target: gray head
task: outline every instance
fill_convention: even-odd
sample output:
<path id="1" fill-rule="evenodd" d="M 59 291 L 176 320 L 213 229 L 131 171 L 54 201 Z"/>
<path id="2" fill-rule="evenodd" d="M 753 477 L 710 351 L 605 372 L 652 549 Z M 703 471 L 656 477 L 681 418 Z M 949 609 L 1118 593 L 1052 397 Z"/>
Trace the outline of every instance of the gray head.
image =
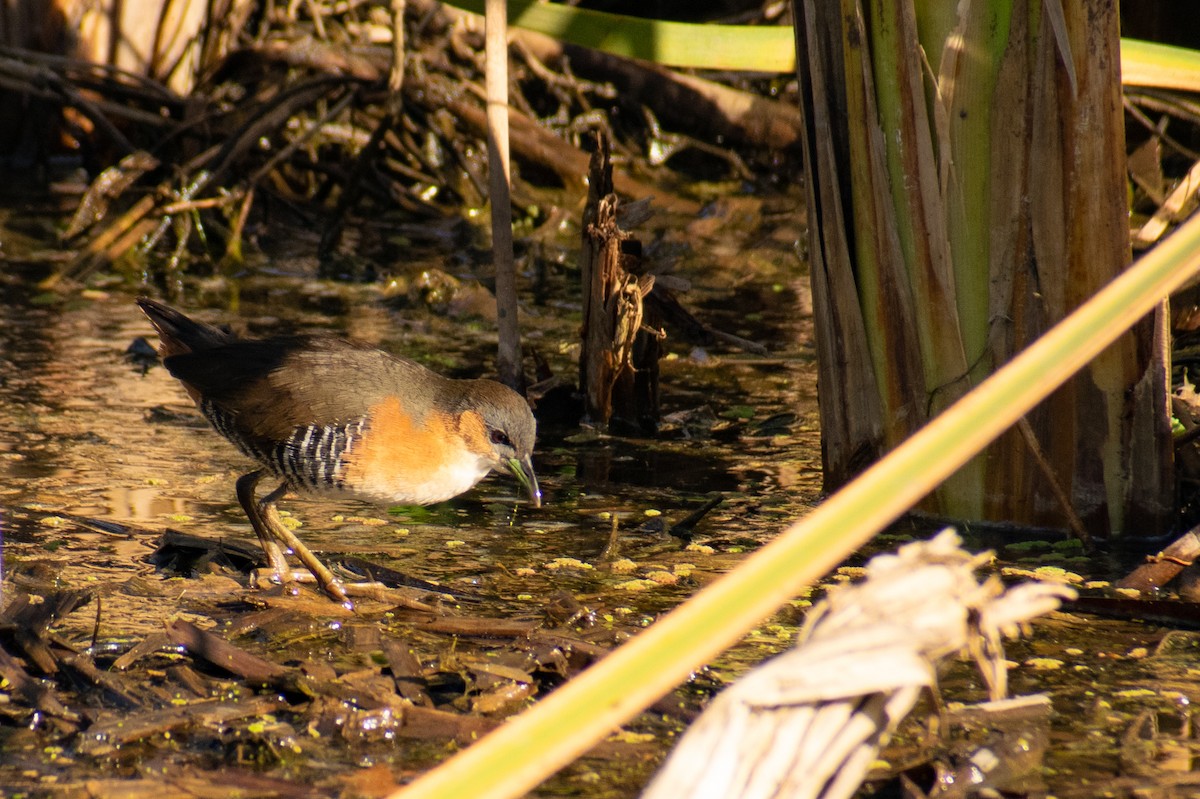
<path id="1" fill-rule="evenodd" d="M 533 505 L 540 508 L 541 494 L 533 469 L 531 459 L 536 437 L 536 421 L 526 400 L 513 390 L 494 380 L 459 380 L 462 389 L 454 412 L 462 415 L 463 434 L 470 448 L 492 463 L 494 468 L 506 471 L 513 475 L 526 490 Z"/>

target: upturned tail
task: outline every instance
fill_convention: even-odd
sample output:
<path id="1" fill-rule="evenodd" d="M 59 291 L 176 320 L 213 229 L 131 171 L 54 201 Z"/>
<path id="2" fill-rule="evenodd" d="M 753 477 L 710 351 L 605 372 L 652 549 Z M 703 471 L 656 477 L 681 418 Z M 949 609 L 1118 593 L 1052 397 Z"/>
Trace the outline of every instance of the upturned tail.
<path id="1" fill-rule="evenodd" d="M 169 306 L 154 300 L 142 297 L 136 301 L 157 332 L 160 340 L 159 354 L 164 359 L 171 356 L 209 349 L 227 344 L 236 339 L 233 335 L 217 327 L 196 321 Z"/>

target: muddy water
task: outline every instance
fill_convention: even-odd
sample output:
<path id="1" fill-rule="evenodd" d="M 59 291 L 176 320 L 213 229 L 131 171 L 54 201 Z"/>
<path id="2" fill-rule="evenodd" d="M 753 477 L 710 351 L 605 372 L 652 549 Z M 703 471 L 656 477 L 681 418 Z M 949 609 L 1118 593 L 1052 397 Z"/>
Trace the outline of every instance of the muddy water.
<path id="1" fill-rule="evenodd" d="M 605 553 L 622 557 L 697 561 L 663 530 L 715 495 L 726 500 L 696 527 L 696 540 L 717 543 L 708 563 L 695 563 L 701 572 L 723 570 L 726 557 L 761 543 L 816 499 L 819 489 L 815 397 L 810 346 L 786 305 L 796 301 L 792 284 L 781 293 L 760 285 L 725 288 L 725 304 L 740 291 L 755 304 L 772 297 L 777 306 L 754 311 L 752 322 L 729 331 L 769 338 L 769 356 L 704 350 L 681 343 L 664 363 L 663 382 L 668 423 L 654 441 L 582 435 L 576 425 L 544 425 L 535 461 L 547 504 L 538 512 L 519 502 L 516 482 L 496 474 L 464 497 L 434 507 L 390 509 L 310 498 L 292 498 L 281 504 L 301 521 L 300 533 L 312 548 L 404 563 L 405 571 L 427 579 L 488 584 L 525 568 L 544 574 L 544 562 L 571 557 L 589 564 Z M 37 295 L 15 283 L 0 296 L 0 495 L 10 511 L 5 529 L 9 570 L 33 559 L 68 585 L 104 583 L 155 574 L 144 560 L 155 544 L 153 537 L 96 532 L 69 520 L 74 515 L 153 531 L 169 528 L 216 538 L 254 538 L 234 495 L 233 482 L 252 465 L 208 426 L 176 383 L 160 366 L 125 354 L 137 337 L 154 338 L 127 290 L 94 290 L 63 299 Z M 327 331 L 363 339 L 459 376 L 486 374 L 492 339 L 483 322 L 448 319 L 423 308 L 391 309 L 373 288 L 279 280 L 241 285 L 238 311 L 218 307 L 211 291 L 187 308 L 209 322 L 226 322 L 250 335 L 282 331 Z M 528 339 L 567 379 L 573 378 L 577 316 L 534 306 L 527 315 Z M 560 570 L 551 581 L 602 591 L 604 580 Z M 646 598 L 649 613 L 676 600 L 670 589 Z M 515 594 L 543 593 L 539 586 L 509 586 Z M 714 312 L 718 326 L 735 322 Z"/>
<path id="2" fill-rule="evenodd" d="M 710 222 L 702 229 L 659 232 L 656 247 L 675 273 L 694 284 L 683 302 L 716 328 L 767 345 L 767 355 L 671 339 L 662 374 L 665 421 L 655 438 L 602 437 L 580 428 L 575 419 L 543 422 L 534 460 L 546 501 L 536 512 L 522 501 L 515 481 L 495 474 L 461 498 L 429 508 L 390 508 L 302 497 L 280 503 L 299 522 L 298 533 L 318 554 L 357 555 L 422 579 L 495 598 L 472 612 L 499 618 L 543 618 L 556 594 L 564 591 L 621 635 L 635 631 L 737 562 L 818 500 L 820 475 L 813 353 L 794 224 L 759 227 L 756 246 Z M 0 517 L 5 573 L 13 585 L 93 589 L 99 599 L 54 627 L 67 643 L 110 660 L 177 617 L 218 626 L 246 610 L 255 593 L 239 574 L 166 574 L 149 562 L 163 531 L 173 529 L 217 540 L 255 540 L 234 493 L 234 480 L 253 466 L 209 427 L 177 384 L 157 363 L 128 356 L 129 346 L 152 331 L 132 301 L 139 290 L 127 281 L 99 279 L 86 289 L 52 297 L 33 288 L 48 269 L 35 242 L 23 253 L 10 236 L 0 298 Z M 380 283 L 359 285 L 313 280 L 308 262 L 262 263 L 238 278 L 187 282 L 180 306 L 205 321 L 228 324 L 248 335 L 319 330 L 362 339 L 458 377 L 487 375 L 496 341 L 486 314 L 410 301 L 415 294 Z M 551 268 L 523 292 L 525 340 L 566 381 L 575 380 L 579 320 L 573 269 Z M 16 736 L 0 745 L 22 755 L 0 764 L 0 785 L 33 789 L 49 780 L 71 783 L 117 761 L 125 778 L 153 763 L 190 764 L 204 754 L 183 744 L 169 754 L 156 744 L 134 760 L 135 747 L 114 761 L 46 754 L 46 738 Z M 303 781 L 312 767 L 353 770 L 370 762 L 417 767 L 445 756 L 444 744 L 398 750 L 387 740 L 351 750 L 304 740 L 305 756 L 264 771 Z M 602 765 L 603 776 L 584 764 L 560 777 L 560 789 L 598 796 L 632 796 L 671 740 L 654 729 L 648 755 Z M 364 665 L 341 641 L 338 621 L 315 625 L 309 635 L 259 641 L 280 662 L 334 662 L 340 670 Z M 727 675 L 786 645 L 796 618 L 755 637 L 717 669 Z M 426 266 L 470 282 L 469 270 L 444 256 L 406 266 L 397 283 L 412 282 Z M 692 529 L 691 545 L 666 530 L 717 496 L 723 501 Z M 421 640 L 423 654 L 449 662 L 454 640 Z"/>

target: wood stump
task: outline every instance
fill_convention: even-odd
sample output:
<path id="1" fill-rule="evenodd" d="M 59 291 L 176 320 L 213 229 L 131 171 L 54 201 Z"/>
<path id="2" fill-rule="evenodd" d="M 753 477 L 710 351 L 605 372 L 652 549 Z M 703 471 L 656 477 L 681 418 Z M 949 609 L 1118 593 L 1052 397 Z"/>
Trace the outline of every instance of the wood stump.
<path id="1" fill-rule="evenodd" d="M 656 430 L 659 417 L 658 362 L 663 352 L 661 322 L 655 307 L 644 302 L 654 285 L 654 276 L 647 273 L 642 257 L 641 242 L 622 229 L 621 222 L 632 226 L 648 217 L 648 201 L 639 201 L 622 207 L 613 189 L 612 170 L 607 139 L 599 135 L 599 146 L 590 159 L 588 200 L 583 217 L 581 264 L 583 287 L 583 323 L 581 332 L 580 383 L 585 405 L 585 421 L 603 430 L 650 433 Z"/>

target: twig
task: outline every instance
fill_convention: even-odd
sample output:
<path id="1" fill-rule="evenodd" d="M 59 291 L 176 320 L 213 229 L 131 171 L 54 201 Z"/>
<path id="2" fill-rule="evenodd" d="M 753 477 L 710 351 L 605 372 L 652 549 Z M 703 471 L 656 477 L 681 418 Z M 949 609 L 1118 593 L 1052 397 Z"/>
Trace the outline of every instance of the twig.
<path id="1" fill-rule="evenodd" d="M 39 283 L 39 288 L 43 290 L 53 290 L 64 280 L 76 279 L 86 273 L 113 251 L 113 243 L 122 240 L 122 236 L 132 228 L 140 230 L 147 214 L 154 209 L 154 197 L 144 196 L 130 209 L 115 220 L 105 229 L 93 237 L 67 268 L 48 277 Z"/>
<path id="2" fill-rule="evenodd" d="M 239 202 L 242 198 L 242 192 L 234 192 L 225 196 L 194 200 L 180 200 L 157 209 L 157 213 L 168 216 L 192 211 L 224 207 Z"/>
<path id="3" fill-rule="evenodd" d="M 56 96 L 77 109 L 90 120 L 125 154 L 132 153 L 137 149 L 92 101 L 87 98 L 76 88 L 52 70 L 42 66 L 6 63 L 5 66 L 12 72 L 35 87 L 46 86 L 52 87 Z"/>
<path id="4" fill-rule="evenodd" d="M 357 98 L 357 92 L 352 88 L 348 92 L 330 107 L 315 124 L 309 125 L 306 131 L 292 140 L 281 149 L 252 175 L 250 179 L 251 184 L 256 184 L 320 132 L 325 122 L 334 118 L 343 112 Z"/>
<path id="5" fill-rule="evenodd" d="M 1133 243 L 1135 247 L 1147 247 L 1159 240 L 1172 222 L 1177 222 L 1181 211 L 1200 190 L 1200 161 L 1197 161 L 1150 219 L 1135 234 Z"/>
<path id="6" fill-rule="evenodd" d="M 1034 432 L 1026 417 L 1022 417 L 1017 423 L 1017 427 L 1033 458 L 1059 503 L 1070 528 L 1089 554 L 1096 552 L 1095 543 L 1074 508 L 1070 498 L 1049 461 L 1046 457 Z"/>
<path id="7" fill-rule="evenodd" d="M 708 500 L 697 509 L 690 513 L 686 517 L 670 527 L 668 531 L 669 535 L 680 538 L 689 542 L 693 536 L 695 526 L 724 500 L 724 496 L 717 496 Z"/>

